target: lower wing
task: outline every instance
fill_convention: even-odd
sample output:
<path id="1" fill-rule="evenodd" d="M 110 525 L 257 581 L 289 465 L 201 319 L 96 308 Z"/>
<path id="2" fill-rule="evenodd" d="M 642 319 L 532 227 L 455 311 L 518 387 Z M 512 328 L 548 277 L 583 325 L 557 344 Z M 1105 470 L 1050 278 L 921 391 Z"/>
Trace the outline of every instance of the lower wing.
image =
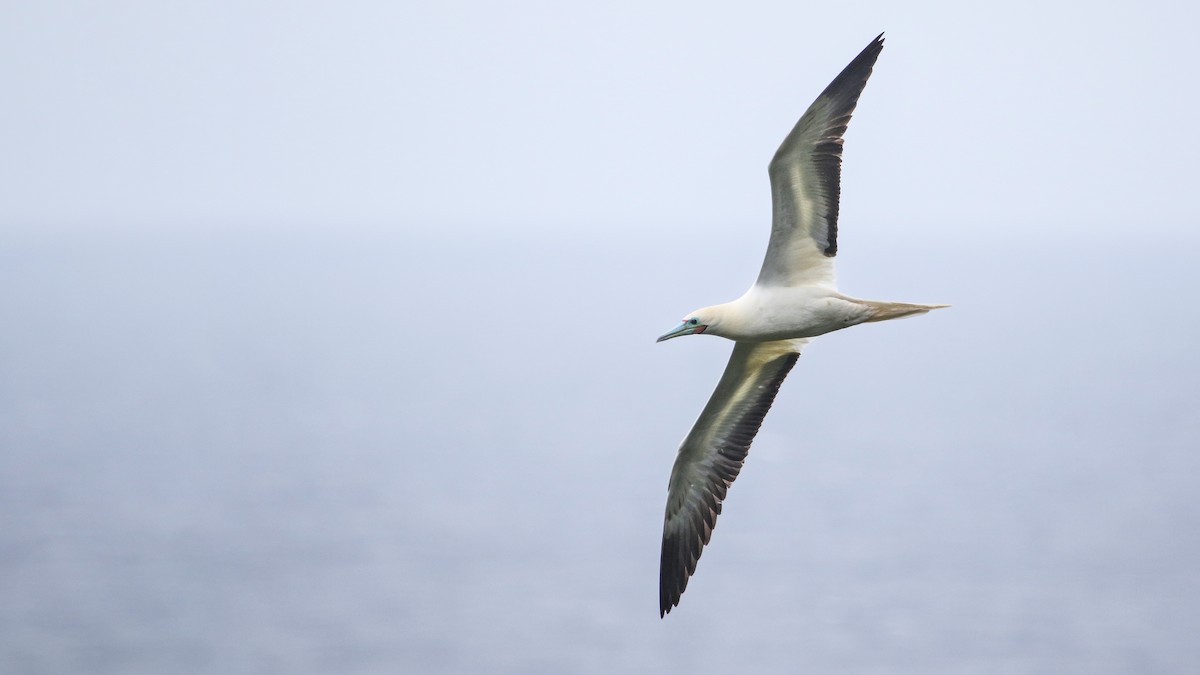
<path id="1" fill-rule="evenodd" d="M 783 381 L 795 363 L 807 339 L 756 343 L 737 343 L 722 377 L 704 410 L 682 443 L 671 473 L 663 536 L 660 573 L 660 617 L 677 605 L 704 547 L 708 543 L 728 488 L 738 475 L 753 440 Z"/>

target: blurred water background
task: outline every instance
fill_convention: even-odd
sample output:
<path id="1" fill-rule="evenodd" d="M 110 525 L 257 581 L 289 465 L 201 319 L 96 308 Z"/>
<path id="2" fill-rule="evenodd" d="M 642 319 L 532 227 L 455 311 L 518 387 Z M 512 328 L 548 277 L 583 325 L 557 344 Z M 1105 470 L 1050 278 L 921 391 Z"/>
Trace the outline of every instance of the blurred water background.
<path id="1" fill-rule="evenodd" d="M 720 339 L 696 338 L 655 345 L 652 339 L 693 307 L 736 297 L 754 277 L 763 241 L 731 229 L 726 239 L 669 234 L 443 235 L 323 234 L 13 235 L 0 248 L 0 667 L 3 673 L 642 673 L 673 672 L 966 673 L 1185 673 L 1200 663 L 1200 369 L 1196 238 L 1159 239 L 1150 255 L 1121 235 L 1005 242 L 973 236 L 842 240 L 842 288 L 860 297 L 955 304 L 927 317 L 857 328 L 814 341 L 785 384 L 679 609 L 659 620 L 656 581 L 662 510 L 674 450 L 714 385 L 729 349 Z"/>

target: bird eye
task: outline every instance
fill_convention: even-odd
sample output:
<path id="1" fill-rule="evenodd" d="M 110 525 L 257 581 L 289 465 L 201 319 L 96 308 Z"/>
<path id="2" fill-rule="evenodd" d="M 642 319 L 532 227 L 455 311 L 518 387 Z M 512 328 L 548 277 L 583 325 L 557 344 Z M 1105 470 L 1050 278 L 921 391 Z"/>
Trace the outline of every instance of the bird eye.
<path id="1" fill-rule="evenodd" d="M 697 325 L 698 323 L 698 319 L 694 318 L 692 318 L 687 322 L 691 325 Z"/>

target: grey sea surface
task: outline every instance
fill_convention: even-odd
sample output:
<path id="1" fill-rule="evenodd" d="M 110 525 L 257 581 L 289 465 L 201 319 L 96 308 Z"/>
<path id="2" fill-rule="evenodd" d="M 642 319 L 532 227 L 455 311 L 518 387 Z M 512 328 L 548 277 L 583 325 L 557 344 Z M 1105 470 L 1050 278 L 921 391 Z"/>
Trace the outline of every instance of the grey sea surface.
<path id="1" fill-rule="evenodd" d="M 0 248 L 0 673 L 307 673 L 1189 673 L 1200 665 L 1200 323 L 1192 303 L 1199 282 L 1200 240 L 1157 240 L 1152 254 L 1118 236 L 1011 241 L 842 239 L 842 290 L 862 297 L 955 305 L 927 316 L 848 330 L 815 340 L 784 384 L 679 608 L 661 621 L 657 610 L 657 562 L 666 484 L 675 449 L 718 379 L 730 346 L 716 337 L 653 343 L 689 309 L 734 298 L 753 280 L 764 236 L 555 235 L 12 235 Z"/>

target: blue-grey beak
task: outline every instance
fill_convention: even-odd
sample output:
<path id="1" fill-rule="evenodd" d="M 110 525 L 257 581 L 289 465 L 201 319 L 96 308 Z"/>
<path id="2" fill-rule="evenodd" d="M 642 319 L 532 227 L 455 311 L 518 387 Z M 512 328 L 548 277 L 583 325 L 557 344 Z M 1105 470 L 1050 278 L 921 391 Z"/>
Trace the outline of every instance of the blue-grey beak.
<path id="1" fill-rule="evenodd" d="M 692 324 L 687 321 L 683 321 L 679 326 L 657 338 L 656 342 L 661 342 L 670 339 L 703 331 L 706 326 L 699 326 Z"/>

